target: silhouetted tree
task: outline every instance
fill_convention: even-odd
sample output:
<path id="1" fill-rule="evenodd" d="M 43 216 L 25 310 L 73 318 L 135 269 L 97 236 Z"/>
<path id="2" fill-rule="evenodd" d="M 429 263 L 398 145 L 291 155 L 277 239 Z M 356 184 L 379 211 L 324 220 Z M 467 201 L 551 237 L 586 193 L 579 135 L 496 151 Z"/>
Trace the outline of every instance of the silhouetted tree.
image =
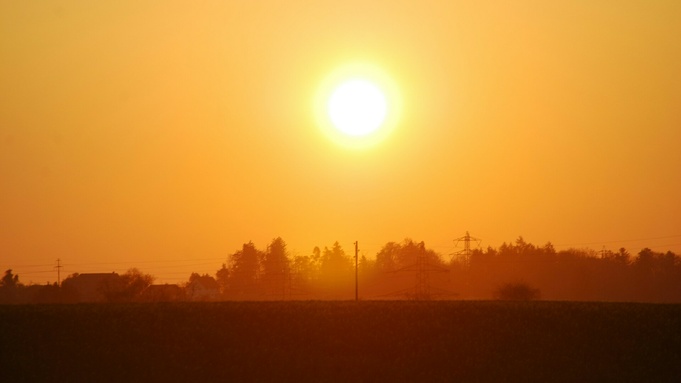
<path id="1" fill-rule="evenodd" d="M 325 247 L 321 258 L 319 281 L 319 285 L 323 290 L 324 295 L 328 297 L 342 298 L 349 297 L 354 288 L 354 264 L 351 260 L 345 253 L 340 244 L 336 241 L 331 249 Z"/>
<path id="2" fill-rule="evenodd" d="M 270 298 L 284 298 L 287 290 L 288 280 L 290 272 L 290 263 L 286 249 L 286 245 L 282 238 L 278 237 L 271 242 L 262 258 L 262 275 L 261 280 L 266 294 Z"/>
<path id="3" fill-rule="evenodd" d="M 304 297 L 311 297 L 313 293 L 314 283 L 318 280 L 321 261 L 321 251 L 319 247 L 315 246 L 311 255 L 302 256 L 300 255 L 294 257 L 291 267 L 292 279 L 292 294 Z"/>
<path id="4" fill-rule="evenodd" d="M 620 248 L 615 256 L 615 260 L 616 259 L 623 264 L 628 265 L 630 262 L 630 255 L 628 251 L 624 248 Z"/>
<path id="5" fill-rule="evenodd" d="M 440 294 L 453 294 L 450 288 L 452 284 L 448 281 L 449 269 L 436 252 L 426 247 L 424 242 L 415 242 L 410 239 L 406 239 L 401 242 L 388 242 L 377 252 L 375 262 L 367 259 L 360 262 L 360 296 L 369 297 L 383 297 L 397 299 L 407 297 L 421 299 L 430 299 L 431 293 Z M 426 270 L 428 282 L 426 286 L 420 285 L 419 280 L 424 276 L 420 273 Z M 423 287 L 428 289 L 432 288 L 432 292 L 424 295 Z M 447 271 L 447 277 L 443 274 Z"/>
<path id="6" fill-rule="evenodd" d="M 317 246 L 316 245 L 313 249 L 313 251 L 311 257 L 311 261 L 313 264 L 320 265 L 321 263 L 321 249 Z"/>
<path id="7" fill-rule="evenodd" d="M 543 255 L 550 256 L 552 256 L 556 254 L 556 251 L 552 243 L 551 242 L 547 242 L 542 249 L 542 251 Z"/>
<path id="8" fill-rule="evenodd" d="M 8 269 L 0 280 L 0 303 L 20 303 L 19 291 L 23 286 L 19 281 L 19 276 L 12 273 L 12 269 Z"/>
<path id="9" fill-rule="evenodd" d="M 122 275 L 122 279 L 124 283 L 126 295 L 130 297 L 131 299 L 137 296 L 148 287 L 152 284 L 155 278 L 149 274 L 145 274 L 136 268 L 130 268 L 126 273 Z"/>
<path id="10" fill-rule="evenodd" d="M 641 273 L 645 275 L 646 274 L 652 273 L 655 265 L 655 258 L 656 254 L 652 250 L 648 248 L 643 248 L 638 254 L 634 261 L 634 265 L 638 270 Z"/>
<path id="11" fill-rule="evenodd" d="M 142 273 L 141 271 L 136 268 L 130 268 L 127 272 L 112 280 L 102 287 L 105 299 L 109 302 L 130 302 L 138 299 L 143 291 L 153 283 L 154 277 L 151 275 Z"/>
<path id="12" fill-rule="evenodd" d="M 674 253 L 669 251 L 665 253 L 656 252 L 648 248 L 643 248 L 634 260 L 632 266 L 634 273 L 634 283 L 638 286 L 635 292 L 638 300 L 658 302 L 678 302 L 681 298 L 681 260 Z"/>
<path id="13" fill-rule="evenodd" d="M 359 292 L 359 296 L 361 300 L 371 296 L 371 292 L 372 284 L 376 279 L 377 275 L 375 260 L 368 259 L 365 255 L 361 255 L 359 259 L 358 266 Z"/>
<path id="14" fill-rule="evenodd" d="M 9 270 L 6 270 L 4 275 L 0 281 L 0 288 L 9 288 L 9 289 L 18 287 L 20 285 L 19 280 L 19 276 L 12 273 L 12 269 L 7 269 Z"/>
<path id="15" fill-rule="evenodd" d="M 653 280 L 655 276 L 655 254 L 650 248 L 644 248 L 637 255 L 633 262 L 634 279 L 633 281 L 637 286 L 635 292 L 637 300 L 649 300 L 654 294 Z"/>
<path id="16" fill-rule="evenodd" d="M 524 301 L 535 300 L 540 298 L 540 291 L 537 289 L 532 287 L 525 283 L 521 282 L 517 282 L 513 283 L 507 283 L 501 286 L 495 291 L 494 296 L 496 299 L 503 300 L 507 300 Z"/>
<path id="17" fill-rule="evenodd" d="M 401 250 L 401 246 L 394 242 L 387 242 L 376 255 L 376 267 L 377 271 L 382 273 L 394 271 L 397 267 L 397 260 L 398 254 Z"/>
<path id="18" fill-rule="evenodd" d="M 69 288 L 65 288 L 61 287 L 56 283 L 39 286 L 29 286 L 37 288 L 36 292 L 31 298 L 32 303 L 40 304 L 69 303 L 77 303 L 77 296 L 73 290 Z"/>
<path id="19" fill-rule="evenodd" d="M 242 249 L 229 256 L 229 296 L 238 299 L 252 299 L 257 297 L 260 293 L 258 282 L 260 275 L 260 261 L 262 257 L 262 252 L 258 250 L 252 242 L 243 245 Z"/>
<path id="20" fill-rule="evenodd" d="M 224 263 L 221 267 L 216 273 L 216 281 L 219 287 L 220 294 L 224 296 L 227 292 L 229 287 L 229 270 Z"/>
<path id="21" fill-rule="evenodd" d="M 376 265 L 375 267 L 376 261 L 374 260 L 369 260 L 364 254 L 359 258 L 358 265 L 358 272 L 361 277 L 367 278 L 373 275 L 375 271 Z"/>

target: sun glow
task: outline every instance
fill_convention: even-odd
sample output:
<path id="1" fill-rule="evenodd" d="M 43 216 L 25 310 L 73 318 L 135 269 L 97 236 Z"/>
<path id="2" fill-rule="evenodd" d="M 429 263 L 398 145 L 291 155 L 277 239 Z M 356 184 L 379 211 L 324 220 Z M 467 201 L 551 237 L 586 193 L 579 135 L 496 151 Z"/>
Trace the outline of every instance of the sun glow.
<path id="1" fill-rule="evenodd" d="M 331 120 L 335 127 L 345 133 L 354 136 L 363 136 L 369 134 L 380 127 L 383 123 L 385 119 L 387 111 L 387 103 L 385 97 L 380 89 L 372 83 L 363 79 L 352 79 L 345 82 L 335 89 L 330 98 L 328 104 L 328 113 Z"/>
<path id="2" fill-rule="evenodd" d="M 353 149 L 361 149 L 371 147 L 385 140 L 394 129 L 398 121 L 401 105 L 396 86 L 390 77 L 383 71 L 372 65 L 355 63 L 340 68 L 327 77 L 320 88 L 315 98 L 315 112 L 317 123 L 328 138 L 340 145 Z"/>

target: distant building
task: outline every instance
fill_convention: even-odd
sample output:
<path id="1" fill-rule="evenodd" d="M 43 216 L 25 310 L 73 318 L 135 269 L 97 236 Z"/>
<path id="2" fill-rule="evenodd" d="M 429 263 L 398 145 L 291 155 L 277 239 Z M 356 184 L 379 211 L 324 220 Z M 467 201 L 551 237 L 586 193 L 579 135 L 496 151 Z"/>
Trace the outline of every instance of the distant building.
<path id="1" fill-rule="evenodd" d="M 90 273 L 76 274 L 63 281 L 62 286 L 64 288 L 71 289 L 76 295 L 79 302 L 105 302 L 107 299 L 107 293 L 113 290 L 121 284 L 121 276 L 113 271 L 112 273 Z"/>
<path id="2" fill-rule="evenodd" d="M 206 275 L 201 276 L 195 273 L 190 278 L 189 282 L 185 287 L 185 293 L 188 300 L 197 301 L 212 301 L 219 300 L 220 296 L 220 292 L 218 283 L 213 277 Z"/>

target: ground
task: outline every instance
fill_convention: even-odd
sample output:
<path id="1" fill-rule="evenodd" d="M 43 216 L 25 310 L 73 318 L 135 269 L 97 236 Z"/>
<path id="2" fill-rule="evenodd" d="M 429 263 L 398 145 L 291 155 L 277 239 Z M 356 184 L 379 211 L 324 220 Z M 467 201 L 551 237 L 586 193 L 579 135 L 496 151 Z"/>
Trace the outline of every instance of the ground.
<path id="1" fill-rule="evenodd" d="M 0 373 L 2 381 L 236 381 L 386 381 L 529 382 L 533 381 L 572 382 L 634 381 L 681 382 L 681 305 L 633 304 L 629 303 L 404 301 L 334 302 L 307 301 L 303 302 L 256 302 L 46 305 L 0 306 Z"/>

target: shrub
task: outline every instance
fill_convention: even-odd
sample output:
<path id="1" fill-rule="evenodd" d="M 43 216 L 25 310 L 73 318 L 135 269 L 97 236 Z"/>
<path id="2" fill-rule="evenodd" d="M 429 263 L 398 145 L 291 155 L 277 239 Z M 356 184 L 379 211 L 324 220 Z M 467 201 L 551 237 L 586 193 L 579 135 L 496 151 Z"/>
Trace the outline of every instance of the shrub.
<path id="1" fill-rule="evenodd" d="M 497 288 L 494 293 L 494 298 L 500 300 L 528 301 L 532 300 L 536 300 L 540 298 L 540 290 L 532 287 L 526 283 L 522 282 L 517 282 L 513 283 L 506 283 Z"/>

